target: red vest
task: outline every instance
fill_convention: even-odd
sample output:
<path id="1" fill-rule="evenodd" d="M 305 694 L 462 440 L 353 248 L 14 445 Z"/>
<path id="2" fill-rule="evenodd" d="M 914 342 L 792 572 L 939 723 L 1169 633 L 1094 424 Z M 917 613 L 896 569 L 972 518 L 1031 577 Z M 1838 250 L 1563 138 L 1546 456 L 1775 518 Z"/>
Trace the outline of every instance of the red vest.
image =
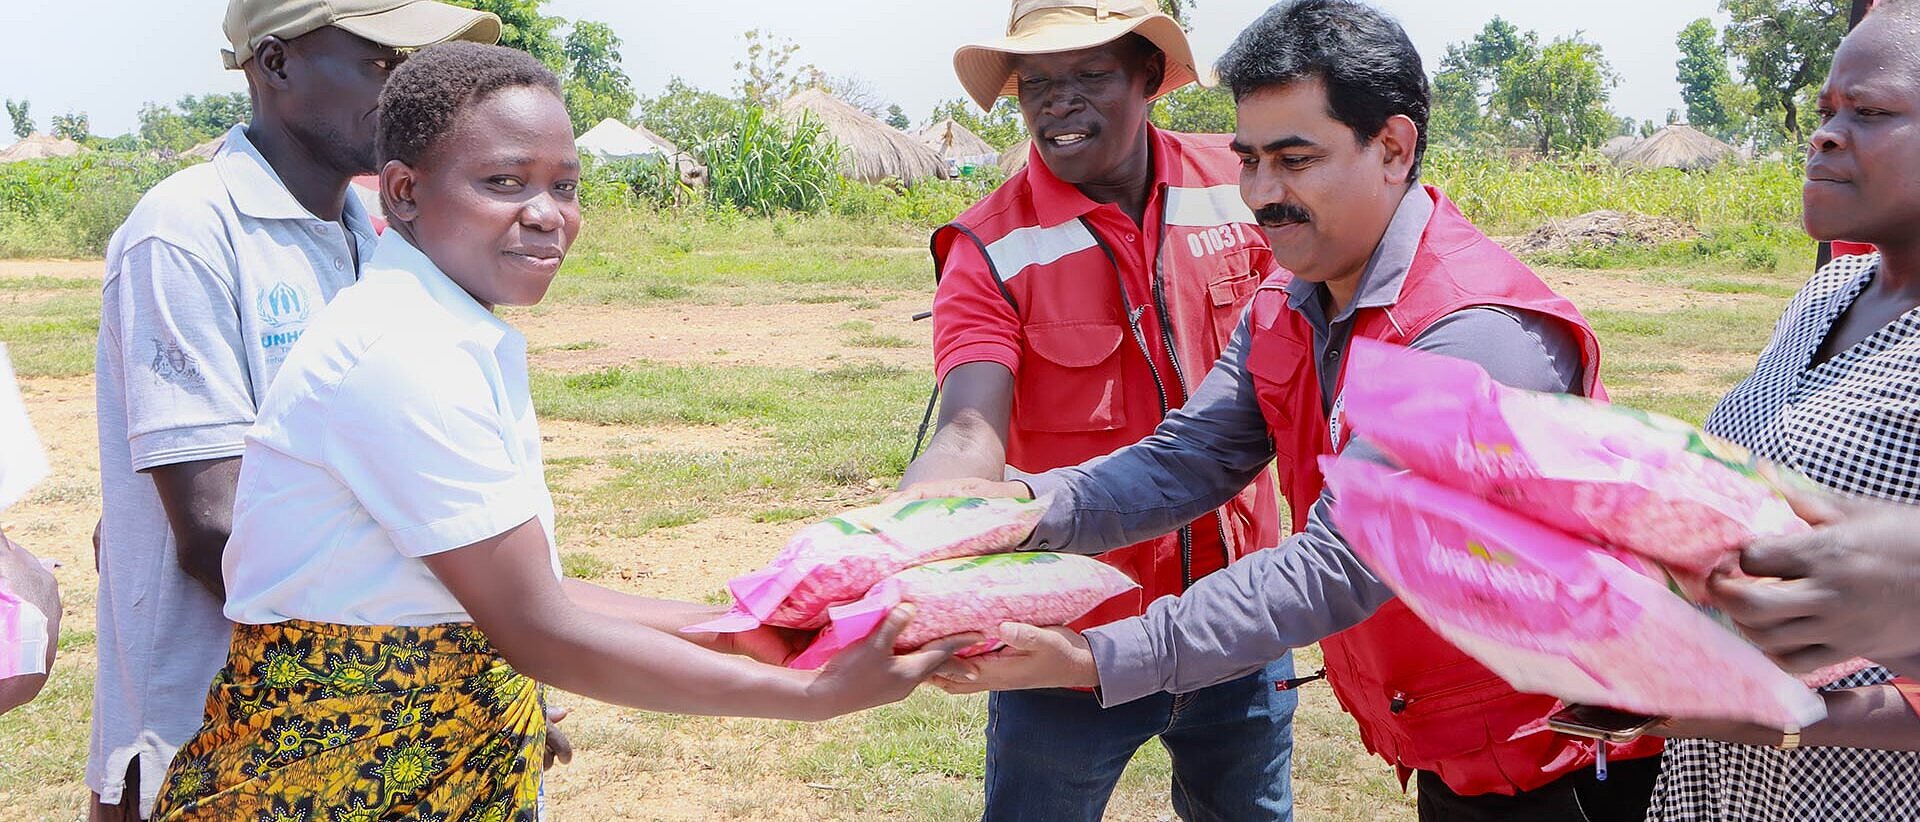
<path id="1" fill-rule="evenodd" d="M 1559 704 L 1551 697 L 1521 693 L 1436 634 L 1396 599 L 1363 623 L 1322 641 L 1328 679 L 1344 709 L 1355 717 L 1366 747 L 1401 768 L 1403 781 L 1412 769 L 1436 772 L 1457 794 L 1472 795 L 1532 790 L 1595 761 L 1591 744 L 1547 731 L 1545 719 Z M 1427 187 L 1436 204 L 1396 304 L 1356 312 L 1353 336 L 1406 345 L 1442 317 L 1471 306 L 1499 306 L 1557 319 L 1580 345 L 1585 395 L 1601 399 L 1598 340 L 1576 308 L 1538 279 L 1526 266 L 1475 228 L 1437 188 Z M 1307 511 L 1324 489 L 1317 458 L 1337 451 L 1349 436 L 1345 424 L 1325 414 L 1310 324 L 1288 305 L 1282 276 L 1265 282 L 1254 299 L 1248 366 L 1276 447 L 1283 493 L 1292 505 L 1294 531 L 1304 528 Z M 1621 760 L 1658 754 L 1660 742 L 1647 739 L 1612 754 Z"/>
<path id="2" fill-rule="evenodd" d="M 1049 172 L 1037 156 L 1020 172 L 931 238 L 936 271 L 943 270 L 956 244 L 969 243 L 980 249 L 1021 323 L 1021 362 L 1016 379 L 1007 446 L 1007 463 L 1028 473 L 1075 465 L 1135 443 L 1153 432 L 1168 410 L 1180 407 L 1225 348 L 1248 300 L 1273 267 L 1269 250 L 1238 193 L 1238 164 L 1225 135 L 1190 135 L 1149 129 L 1155 174 L 1143 225 L 1137 225 L 1115 206 L 1096 204 Z M 1144 613 L 1145 604 L 1161 596 L 1181 593 L 1190 582 L 1278 539 L 1277 496 L 1270 474 L 1266 473 L 1229 503 L 1176 533 L 1107 552 L 1099 557 L 1138 580 L 1142 590 L 1112 600 L 1074 624 L 1081 629 Z"/>

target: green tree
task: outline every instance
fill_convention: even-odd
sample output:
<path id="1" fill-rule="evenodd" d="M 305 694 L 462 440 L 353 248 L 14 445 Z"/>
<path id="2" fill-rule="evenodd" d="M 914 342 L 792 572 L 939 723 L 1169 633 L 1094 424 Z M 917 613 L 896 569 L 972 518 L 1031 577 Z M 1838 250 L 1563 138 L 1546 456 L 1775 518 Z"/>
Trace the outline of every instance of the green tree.
<path id="1" fill-rule="evenodd" d="M 1190 17 L 1197 0 L 1159 0 L 1159 5 L 1162 11 L 1177 20 L 1183 29 L 1191 29 Z"/>
<path id="2" fill-rule="evenodd" d="M 199 96 L 188 95 L 181 98 L 175 106 L 190 128 L 199 138 L 198 142 L 223 134 L 235 125 L 251 121 L 252 107 L 249 95 L 243 91 L 223 94 L 211 93 Z"/>
<path id="3" fill-rule="evenodd" d="M 1209 89 L 1196 84 L 1184 87 L 1161 97 L 1154 105 L 1151 115 L 1152 122 L 1159 127 L 1174 131 L 1190 133 L 1233 133 L 1237 122 L 1235 104 L 1230 94 L 1223 89 Z"/>
<path id="4" fill-rule="evenodd" d="M 1797 145 L 1803 143 L 1810 118 L 1803 108 L 1805 94 L 1824 80 L 1833 54 L 1847 29 L 1849 0 L 1722 0 L 1720 8 L 1732 18 L 1724 34 L 1725 47 L 1739 60 L 1742 77 L 1760 94 L 1758 116 L 1777 116 L 1781 134 Z"/>
<path id="5" fill-rule="evenodd" d="M 1534 148 L 1542 154 L 1564 151 L 1577 151 L 1604 142 L 1618 121 L 1607 107 L 1611 89 L 1619 81 L 1598 46 L 1575 36 L 1557 40 L 1542 50 L 1537 60 L 1514 59 L 1507 62 L 1494 99 L 1495 106 L 1529 133 Z"/>
<path id="6" fill-rule="evenodd" d="M 1677 43 L 1681 56 L 1677 64 L 1677 80 L 1681 85 L 1681 96 L 1687 107 L 1687 120 L 1698 128 L 1724 137 L 1728 119 L 1726 111 L 1722 107 L 1722 87 L 1732 82 L 1725 52 L 1718 41 L 1718 32 L 1710 18 L 1700 18 L 1692 22 L 1679 33 Z"/>
<path id="7" fill-rule="evenodd" d="M 637 107 L 639 120 L 651 130 L 675 144 L 680 149 L 702 157 L 706 146 L 724 133 L 738 121 L 741 104 L 724 96 L 696 88 L 676 76 L 671 79 L 659 95 L 640 100 Z"/>
<path id="8" fill-rule="evenodd" d="M 904 131 L 911 127 L 911 122 L 902 109 L 897 103 L 888 106 L 888 115 L 885 121 L 893 128 Z"/>
<path id="9" fill-rule="evenodd" d="M 622 40 L 606 24 L 590 21 L 581 21 L 573 27 L 565 42 L 564 53 L 568 63 L 568 72 L 564 87 L 566 104 L 575 132 L 581 133 L 608 118 L 623 120 L 631 116 L 636 100 L 630 80 L 620 65 Z"/>
<path id="10" fill-rule="evenodd" d="M 34 131 L 34 125 L 30 110 L 30 101 L 25 99 L 15 101 L 9 98 L 5 102 L 5 106 L 10 119 L 13 133 L 17 138 L 23 139 L 31 135 Z"/>
<path id="11" fill-rule="evenodd" d="M 1534 32 L 1522 32 L 1515 26 L 1496 15 L 1470 41 L 1449 46 L 1434 80 L 1429 128 L 1429 139 L 1456 145 L 1467 145 L 1486 140 L 1506 141 L 1513 129 L 1494 105 L 1494 98 L 1514 67 L 1527 65 L 1539 59 L 1538 37 Z"/>
<path id="12" fill-rule="evenodd" d="M 150 102 L 142 106 L 138 114 L 139 126 L 138 135 L 143 144 L 166 155 L 178 154 L 196 145 L 199 141 L 193 128 L 187 119 L 170 107 L 156 103 Z"/>
<path id="13" fill-rule="evenodd" d="M 776 107 L 798 91 L 809 87 L 830 88 L 833 81 L 812 64 L 795 65 L 799 46 L 786 38 L 758 29 L 751 29 L 742 34 L 747 46 L 745 59 L 735 62 L 735 70 L 743 73 L 736 90 L 740 99 L 750 107 Z"/>
<path id="14" fill-rule="evenodd" d="M 547 0 L 446 0 L 454 5 L 490 12 L 499 17 L 503 23 L 500 45 L 518 49 L 533 55 L 557 74 L 563 74 L 567 63 L 564 46 L 557 33 L 559 28 L 567 22 L 563 18 L 542 14 L 541 8 Z"/>
<path id="15" fill-rule="evenodd" d="M 72 140 L 83 143 L 91 137 L 88 117 L 84 112 L 80 113 L 68 112 L 67 114 L 53 116 L 51 123 L 51 131 L 54 136 Z"/>
<path id="16" fill-rule="evenodd" d="M 1003 151 L 1024 139 L 1027 135 L 1024 120 L 1015 101 L 1009 97 L 998 99 L 992 110 L 983 115 L 969 100 L 952 99 L 936 104 L 928 122 L 936 123 L 950 118 L 972 131 L 994 147 Z"/>

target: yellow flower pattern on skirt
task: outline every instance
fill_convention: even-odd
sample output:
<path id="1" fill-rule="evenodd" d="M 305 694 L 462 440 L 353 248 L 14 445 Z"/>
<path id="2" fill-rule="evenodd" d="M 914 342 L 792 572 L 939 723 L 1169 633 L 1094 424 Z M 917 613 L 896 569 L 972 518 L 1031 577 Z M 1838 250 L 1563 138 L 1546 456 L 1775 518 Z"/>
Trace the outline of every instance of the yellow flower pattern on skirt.
<path id="1" fill-rule="evenodd" d="M 532 822 L 536 817 L 545 734 L 542 688 L 507 665 L 475 627 L 464 623 L 422 627 L 354 626 L 292 621 L 277 624 L 236 626 L 227 665 L 212 683 L 203 726 L 174 756 L 153 818 L 164 821 L 213 820 L 244 822 L 369 822 L 404 819 L 425 822 Z"/>

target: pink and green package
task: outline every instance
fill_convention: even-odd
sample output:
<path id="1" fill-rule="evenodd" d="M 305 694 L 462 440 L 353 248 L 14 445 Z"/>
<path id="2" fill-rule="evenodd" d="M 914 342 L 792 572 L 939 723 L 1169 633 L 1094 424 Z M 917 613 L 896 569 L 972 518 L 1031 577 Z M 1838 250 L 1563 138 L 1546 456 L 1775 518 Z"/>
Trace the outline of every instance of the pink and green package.
<path id="1" fill-rule="evenodd" d="M 1624 548 L 1672 567 L 1684 575 L 1703 576 L 1755 537 L 1791 534 L 1808 530 L 1773 483 L 1799 479 L 1758 461 L 1745 450 L 1672 418 L 1572 396 L 1525 391 L 1499 385 L 1476 363 L 1367 340 L 1356 340 L 1351 347 L 1349 371 L 1368 377 L 1347 382 L 1343 410 L 1352 432 L 1378 447 L 1397 464 L 1446 485 L 1461 488 L 1576 535 Z"/>
<path id="2" fill-rule="evenodd" d="M 1088 613 L 1107 600 L 1139 585 L 1114 567 L 1088 557 L 1067 554 L 1023 552 L 944 560 L 910 568 L 882 580 L 858 601 L 829 608 L 830 622 L 813 644 L 792 661 L 792 668 L 815 669 L 843 650 L 874 634 L 892 608 L 907 602 L 916 605 L 914 617 L 895 642 L 895 651 L 907 651 L 948 636 L 979 631 L 987 641 L 963 651 L 962 656 L 988 652 L 999 645 L 996 634 L 1000 624 L 1011 621 L 1045 626 L 1066 624 Z"/>
<path id="3" fill-rule="evenodd" d="M 828 607 L 862 598 L 874 584 L 903 569 L 938 560 L 1011 551 L 1024 542 L 1046 509 L 1046 500 L 946 498 L 885 503 L 849 511 L 803 528 L 765 568 L 732 579 L 728 586 L 736 601 L 732 611 L 719 619 L 691 627 L 687 631 L 741 632 L 763 625 L 811 630 L 826 624 Z"/>
<path id="4" fill-rule="evenodd" d="M 1332 516 L 1358 557 L 1431 628 L 1520 690 L 1647 714 L 1748 721 L 1781 728 L 1803 728 L 1825 716 L 1824 702 L 1799 680 L 1776 667 L 1760 651 L 1669 590 L 1660 569 L 1636 556 L 1570 535 L 1470 494 L 1413 474 L 1354 459 L 1322 460 L 1336 501 Z"/>

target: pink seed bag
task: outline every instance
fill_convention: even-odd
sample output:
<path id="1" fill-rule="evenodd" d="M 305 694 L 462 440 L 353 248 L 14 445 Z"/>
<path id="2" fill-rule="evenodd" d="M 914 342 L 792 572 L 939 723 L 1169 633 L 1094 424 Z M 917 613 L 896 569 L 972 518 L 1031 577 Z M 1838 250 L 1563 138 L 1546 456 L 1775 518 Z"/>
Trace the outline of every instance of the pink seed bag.
<path id="1" fill-rule="evenodd" d="M 947 498 L 879 504 L 850 511 L 803 528 L 765 568 L 732 579 L 728 586 L 736 601 L 730 614 L 686 631 L 741 632 L 764 624 L 810 630 L 825 625 L 829 606 L 859 599 L 876 583 L 901 570 L 936 560 L 1011 551 L 1024 542 L 1046 509 L 1046 500 Z"/>
<path id="2" fill-rule="evenodd" d="M 1351 348 L 1349 369 L 1368 378 L 1348 382 L 1343 400 L 1346 419 L 1354 434 L 1376 445 L 1401 466 L 1446 485 L 1461 488 L 1573 534 L 1628 549 L 1688 575 L 1703 576 L 1753 538 L 1807 531 L 1773 483 L 1805 481 L 1760 462 L 1744 449 L 1671 418 L 1571 396 L 1524 391 L 1499 385 L 1478 364 L 1368 340 L 1355 340 Z"/>
<path id="3" fill-rule="evenodd" d="M 49 642 L 47 618 L 39 609 L 15 595 L 4 579 L 0 581 L 0 679 L 20 675 L 44 673 L 46 668 L 45 658 Z"/>
<path id="4" fill-rule="evenodd" d="M 1358 460 L 1322 460 L 1336 499 L 1333 517 L 1357 555 L 1430 627 L 1521 691 L 1648 714 L 1736 720 L 1800 729 L 1825 717 L 1824 703 L 1808 687 L 1770 662 L 1761 652 L 1671 591 L 1657 567 L 1633 555 L 1569 535 L 1470 494 L 1410 473 Z"/>
<path id="5" fill-rule="evenodd" d="M 963 651 L 962 655 L 985 653 L 998 646 L 996 631 L 1002 623 L 1012 621 L 1043 626 L 1061 625 L 1085 615 L 1110 598 L 1138 587 L 1137 583 L 1113 567 L 1089 557 L 1067 554 L 1023 552 L 944 560 L 907 569 L 885 579 L 858 601 L 829 608 L 830 622 L 817 639 L 791 663 L 793 668 L 810 669 L 823 665 L 841 651 L 873 634 L 897 604 L 915 603 L 916 614 L 895 642 L 895 651 L 913 650 L 939 638 L 980 631 L 988 641 Z"/>

